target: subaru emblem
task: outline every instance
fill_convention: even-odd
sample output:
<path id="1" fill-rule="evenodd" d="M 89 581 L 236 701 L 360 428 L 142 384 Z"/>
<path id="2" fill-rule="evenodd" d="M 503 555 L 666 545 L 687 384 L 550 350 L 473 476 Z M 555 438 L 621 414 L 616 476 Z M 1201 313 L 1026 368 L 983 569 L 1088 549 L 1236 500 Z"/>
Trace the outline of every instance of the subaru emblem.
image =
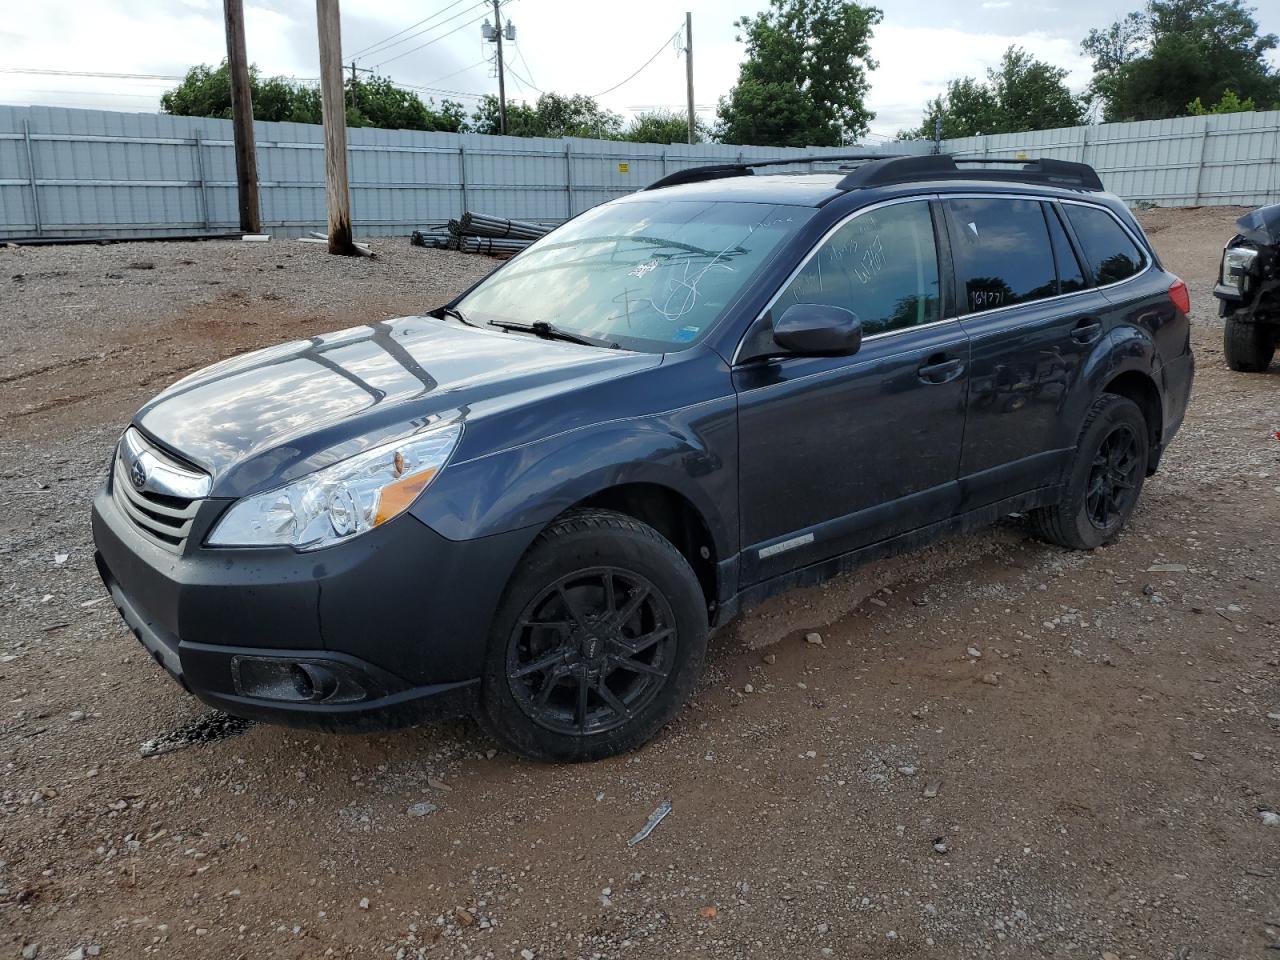
<path id="1" fill-rule="evenodd" d="M 140 458 L 135 460 L 130 469 L 129 474 L 130 479 L 135 489 L 142 491 L 146 485 L 147 479 L 147 472 L 145 467 Z"/>

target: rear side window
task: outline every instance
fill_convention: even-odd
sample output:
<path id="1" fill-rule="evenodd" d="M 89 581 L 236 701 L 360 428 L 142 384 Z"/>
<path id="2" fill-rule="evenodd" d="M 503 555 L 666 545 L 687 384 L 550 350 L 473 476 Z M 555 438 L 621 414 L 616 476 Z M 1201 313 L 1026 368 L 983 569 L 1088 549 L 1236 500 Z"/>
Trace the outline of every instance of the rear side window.
<path id="1" fill-rule="evenodd" d="M 1121 281 L 1140 272 L 1146 265 L 1146 257 L 1112 215 L 1099 208 L 1066 202 L 1063 207 L 1079 241 L 1085 257 L 1094 273 L 1096 284 L 1100 286 Z"/>
<path id="2" fill-rule="evenodd" d="M 1002 199 L 954 199 L 943 201 L 948 213 L 951 242 L 962 299 L 962 313 L 975 313 L 1050 297 L 1057 294 L 1057 276 L 1045 216 L 1038 200 Z"/>
<path id="3" fill-rule="evenodd" d="M 940 319 L 939 278 L 934 232 L 927 200 L 889 205 L 858 215 L 841 227 L 818 251 L 792 281 L 770 311 L 777 318 L 794 303 L 814 303 L 838 306 L 853 311 L 861 321 L 864 336 L 929 323 Z"/>

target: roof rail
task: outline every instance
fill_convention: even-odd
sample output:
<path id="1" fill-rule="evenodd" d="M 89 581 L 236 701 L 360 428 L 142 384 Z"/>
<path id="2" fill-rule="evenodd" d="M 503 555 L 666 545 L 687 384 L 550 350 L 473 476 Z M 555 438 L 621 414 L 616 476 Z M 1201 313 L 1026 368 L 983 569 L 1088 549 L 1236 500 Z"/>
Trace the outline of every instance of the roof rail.
<path id="1" fill-rule="evenodd" d="M 761 167 L 821 162 L 847 162 L 854 161 L 867 162 L 903 158 L 899 154 L 832 154 L 825 155 L 755 160 L 746 159 L 731 163 L 700 166 L 676 171 L 663 177 L 647 186 L 644 190 L 653 190 L 685 183 L 697 182 L 732 177 L 754 175 L 754 168 Z"/>
<path id="2" fill-rule="evenodd" d="M 1102 192 L 1105 188 L 1094 168 L 1086 164 L 1045 158 L 1027 161 L 1004 159 L 958 159 L 949 155 L 900 156 L 873 162 L 859 167 L 843 178 L 838 185 L 839 189 L 846 190 L 924 180 L 961 179 L 1026 183 L 1031 182 L 1060 187 L 1069 187 Z M 984 169 L 962 169 L 959 164 L 974 165 L 1003 164 L 1007 166 Z M 1012 168 L 1008 164 L 1019 164 Z"/>

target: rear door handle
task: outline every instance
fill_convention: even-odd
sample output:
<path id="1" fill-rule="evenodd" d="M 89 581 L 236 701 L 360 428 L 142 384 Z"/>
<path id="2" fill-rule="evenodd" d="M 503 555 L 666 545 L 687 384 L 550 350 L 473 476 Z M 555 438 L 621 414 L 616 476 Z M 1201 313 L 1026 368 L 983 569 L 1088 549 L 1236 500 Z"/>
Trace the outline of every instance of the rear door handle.
<path id="1" fill-rule="evenodd" d="M 918 368 L 918 376 L 923 382 L 933 384 L 941 384 L 956 379 L 963 371 L 963 365 L 960 358 L 947 358 L 945 354 L 936 354 L 927 358 L 925 364 Z"/>
<path id="2" fill-rule="evenodd" d="M 1080 344 L 1089 344 L 1095 342 L 1102 334 L 1102 325 L 1099 321 L 1090 319 L 1081 319 L 1071 331 L 1071 338 Z"/>

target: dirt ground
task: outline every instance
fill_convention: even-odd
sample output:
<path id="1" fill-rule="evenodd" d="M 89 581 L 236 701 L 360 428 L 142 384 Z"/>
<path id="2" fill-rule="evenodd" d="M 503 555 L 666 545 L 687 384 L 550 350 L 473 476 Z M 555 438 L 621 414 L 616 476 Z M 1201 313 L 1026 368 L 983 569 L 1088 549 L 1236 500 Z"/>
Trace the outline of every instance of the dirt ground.
<path id="1" fill-rule="evenodd" d="M 1280 702 L 1280 364 L 1257 376 L 1226 371 L 1210 286 L 1236 211 L 1221 208 L 1144 214 L 1161 255 L 1193 288 L 1198 377 L 1187 422 L 1120 541 L 1089 555 L 1033 542 L 1018 521 L 774 601 L 720 631 L 694 702 L 658 740 L 635 755 L 582 767 L 537 766 L 498 751 L 468 722 L 368 737 L 323 736 L 226 722 L 180 692 L 123 628 L 94 574 L 87 508 L 121 426 L 140 403 L 186 370 L 250 347 L 430 307 L 492 266 L 490 261 L 376 240 L 379 261 L 345 261 L 298 242 L 164 244 L 0 250 L 0 759 L 0 957 L 242 958 L 275 957 L 659 958 L 894 957 L 1228 958 L 1278 956 L 1280 928 Z M 626 842 L 668 798 L 674 810 L 641 844 Z"/>

